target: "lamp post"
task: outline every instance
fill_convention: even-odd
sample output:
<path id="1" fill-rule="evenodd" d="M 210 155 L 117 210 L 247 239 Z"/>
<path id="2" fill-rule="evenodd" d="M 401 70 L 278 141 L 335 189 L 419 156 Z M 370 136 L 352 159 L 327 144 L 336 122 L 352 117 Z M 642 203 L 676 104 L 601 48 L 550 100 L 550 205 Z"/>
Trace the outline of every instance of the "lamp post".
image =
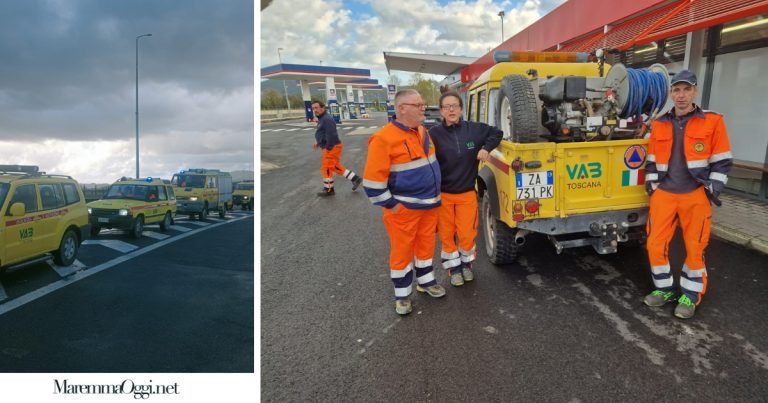
<path id="1" fill-rule="evenodd" d="M 150 34 L 144 34 L 136 37 L 136 77 L 136 107 L 135 111 L 136 141 L 136 178 L 138 179 L 140 174 L 139 155 L 139 111 L 138 106 L 139 102 L 138 81 L 138 68 L 139 64 L 138 53 L 138 44 L 140 38 L 145 37 L 152 36 L 151 32 Z"/>
<path id="2" fill-rule="evenodd" d="M 288 109 L 290 110 L 291 108 L 287 90 L 287 85 L 285 80 L 283 80 L 284 88 L 284 92 Z M 280 52 L 285 49 L 281 48 L 277 49 L 278 54 L 279 62 L 282 66 L 281 56 Z"/>
<path id="3" fill-rule="evenodd" d="M 504 32 L 503 23 L 503 19 L 505 15 L 505 13 L 503 10 L 499 12 L 498 15 L 501 19 L 501 41 L 503 44 L 504 40 Z"/>

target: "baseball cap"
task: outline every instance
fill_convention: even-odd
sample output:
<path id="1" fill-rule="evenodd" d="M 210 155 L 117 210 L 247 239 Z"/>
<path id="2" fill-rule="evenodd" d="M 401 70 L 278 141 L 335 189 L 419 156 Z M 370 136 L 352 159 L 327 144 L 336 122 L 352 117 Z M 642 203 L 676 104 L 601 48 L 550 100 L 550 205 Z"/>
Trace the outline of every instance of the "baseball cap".
<path id="1" fill-rule="evenodd" d="M 674 85 L 683 82 L 695 86 L 697 85 L 697 78 L 695 74 L 688 70 L 682 70 L 676 74 L 672 77 L 670 85 Z"/>

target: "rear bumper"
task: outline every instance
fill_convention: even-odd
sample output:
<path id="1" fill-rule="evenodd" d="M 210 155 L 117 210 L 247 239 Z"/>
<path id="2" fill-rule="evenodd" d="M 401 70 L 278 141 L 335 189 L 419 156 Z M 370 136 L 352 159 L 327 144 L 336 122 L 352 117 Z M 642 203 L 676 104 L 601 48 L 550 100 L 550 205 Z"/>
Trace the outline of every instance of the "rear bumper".
<path id="1" fill-rule="evenodd" d="M 645 226 L 648 215 L 648 207 L 640 208 L 594 213 L 589 213 L 570 216 L 565 218 L 555 217 L 556 218 L 525 220 L 516 222 L 518 228 L 549 235 L 560 235 L 584 232 L 589 232 L 594 229 L 595 224 L 599 227 L 613 224 L 628 228 L 632 227 Z"/>

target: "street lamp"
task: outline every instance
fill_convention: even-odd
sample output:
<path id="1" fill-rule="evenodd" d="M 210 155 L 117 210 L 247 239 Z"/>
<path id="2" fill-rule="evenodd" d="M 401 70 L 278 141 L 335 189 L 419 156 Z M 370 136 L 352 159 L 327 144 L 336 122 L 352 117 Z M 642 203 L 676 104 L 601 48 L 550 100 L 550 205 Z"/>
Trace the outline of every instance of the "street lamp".
<path id="1" fill-rule="evenodd" d="M 138 68 L 139 64 L 138 59 L 138 45 L 140 37 L 145 37 L 152 36 L 151 32 L 150 34 L 141 35 L 136 37 L 136 101 L 135 117 L 136 135 L 136 176 L 137 180 L 140 176 L 139 159 L 139 114 L 138 105 L 139 101 L 138 82 Z"/>
<path id="2" fill-rule="evenodd" d="M 498 15 L 501 19 L 501 41 L 503 44 L 504 40 L 504 32 L 503 23 L 503 19 L 505 15 L 505 13 L 503 10 L 499 12 Z"/>
<path id="3" fill-rule="evenodd" d="M 291 109 L 287 89 L 287 85 L 285 80 L 283 80 L 285 97 L 286 99 L 287 106 L 289 110 Z M 277 50 L 278 54 L 279 62 L 282 66 L 281 56 L 280 52 L 285 49 L 281 48 L 278 48 Z"/>

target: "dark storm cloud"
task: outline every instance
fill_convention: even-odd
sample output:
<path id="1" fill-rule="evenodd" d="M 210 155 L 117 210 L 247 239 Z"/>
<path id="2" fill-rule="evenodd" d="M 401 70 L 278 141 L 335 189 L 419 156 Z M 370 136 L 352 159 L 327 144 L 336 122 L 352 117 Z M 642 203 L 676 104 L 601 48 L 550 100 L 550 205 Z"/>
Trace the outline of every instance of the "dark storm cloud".
<path id="1" fill-rule="evenodd" d="M 212 110 L 211 105 L 228 101 L 234 95 L 243 100 L 242 92 L 253 88 L 253 1 L 244 0 L 0 0 L 0 140 L 31 140 L 47 138 L 74 140 L 99 139 L 112 140 L 114 131 L 129 132 L 133 129 L 135 70 L 135 36 L 152 32 L 152 37 L 140 39 L 140 95 L 142 120 L 146 112 L 148 132 L 156 135 L 181 124 L 197 106 L 202 110 Z M 210 120 L 222 131 L 230 129 L 238 133 L 252 125 L 252 114 L 242 116 L 210 115 Z"/>

